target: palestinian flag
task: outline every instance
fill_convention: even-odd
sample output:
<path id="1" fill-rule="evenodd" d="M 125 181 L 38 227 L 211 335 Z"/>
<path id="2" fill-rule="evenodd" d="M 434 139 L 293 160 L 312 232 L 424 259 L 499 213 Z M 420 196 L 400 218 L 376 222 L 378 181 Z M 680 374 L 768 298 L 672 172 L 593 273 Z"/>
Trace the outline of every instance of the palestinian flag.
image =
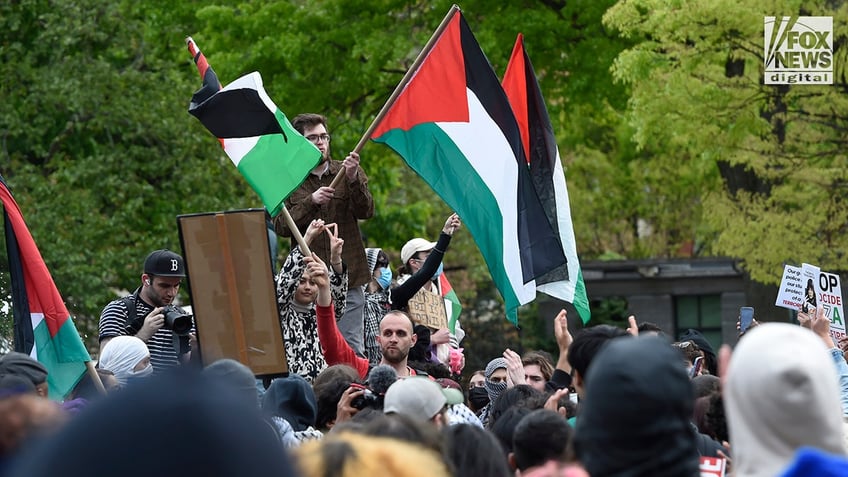
<path id="1" fill-rule="evenodd" d="M 438 287 L 444 300 L 447 314 L 448 328 L 450 332 L 455 334 L 456 324 L 462 309 L 462 307 L 457 295 L 454 291 L 452 286 L 448 280 L 444 272 L 438 276 Z"/>
<path id="2" fill-rule="evenodd" d="M 564 264 L 565 257 L 556 234 L 547 219 L 541 202 L 536 195 L 522 146 L 517 123 L 498 79 L 461 14 L 454 13 L 410 81 L 404 87 L 385 115 L 377 124 L 371 137 L 395 150 L 463 220 L 474 238 L 487 264 L 494 282 L 504 299 L 508 318 L 517 324 L 517 307 L 535 299 L 535 279 Z"/>
<path id="3" fill-rule="evenodd" d="M 264 89 L 260 74 L 256 72 L 243 76 L 223 88 L 214 72 L 192 39 L 188 38 L 187 43 L 202 79 L 202 87 L 193 95 L 188 112 L 197 117 L 206 128 L 219 139 L 225 151 L 240 172 L 256 192 L 271 215 L 276 216 L 283 207 L 285 198 L 303 182 L 311 170 L 318 164 L 321 154 L 319 150 L 292 127 L 285 115 L 270 98 Z"/>
<path id="4" fill-rule="evenodd" d="M 41 362 L 48 369 L 48 385 L 50 398 L 61 400 L 73 389 L 86 371 L 86 362 L 91 360 L 25 222 L 21 211 L 1 175 L 0 178 L 0 198 L 4 207 L 5 233 L 12 291 L 12 308 L 14 319 L 15 350 L 29 355 Z"/>
<path id="5" fill-rule="evenodd" d="M 519 34 L 503 79 L 503 87 L 508 97 L 520 128 L 522 141 L 535 188 L 542 202 L 548 221 L 556 226 L 555 230 L 559 236 L 567 262 L 566 266 L 554 270 L 536 280 L 537 290 L 574 305 L 585 325 L 591 316 L 584 282 L 578 259 L 565 177 L 552 127 L 536 76 L 529 57 L 524 49 L 523 36 Z"/>

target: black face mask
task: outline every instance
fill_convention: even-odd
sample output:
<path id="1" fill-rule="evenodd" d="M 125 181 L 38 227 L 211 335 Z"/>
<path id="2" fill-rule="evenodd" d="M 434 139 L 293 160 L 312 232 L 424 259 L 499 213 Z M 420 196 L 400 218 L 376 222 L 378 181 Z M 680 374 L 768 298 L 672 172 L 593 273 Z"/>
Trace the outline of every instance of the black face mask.
<path id="1" fill-rule="evenodd" d="M 481 386 L 470 389 L 468 393 L 468 397 L 469 401 L 475 409 L 479 410 L 486 406 L 489 402 L 489 397 L 486 388 Z"/>

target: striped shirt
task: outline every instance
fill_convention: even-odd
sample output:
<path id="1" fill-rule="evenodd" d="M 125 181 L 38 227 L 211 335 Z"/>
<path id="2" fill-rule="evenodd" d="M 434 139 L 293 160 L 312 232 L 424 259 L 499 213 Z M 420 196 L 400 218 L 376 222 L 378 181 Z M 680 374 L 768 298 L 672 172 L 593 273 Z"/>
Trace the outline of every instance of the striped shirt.
<path id="1" fill-rule="evenodd" d="M 154 373 L 158 373 L 180 364 L 175 346 L 177 336 L 163 327 L 156 332 L 146 343 L 149 349 Z M 127 304 L 122 298 L 110 302 L 102 311 L 99 323 L 99 341 L 117 336 L 134 335 L 129 325 Z M 136 306 L 136 317 L 143 320 L 155 307 L 147 303 L 142 299 L 132 299 Z"/>

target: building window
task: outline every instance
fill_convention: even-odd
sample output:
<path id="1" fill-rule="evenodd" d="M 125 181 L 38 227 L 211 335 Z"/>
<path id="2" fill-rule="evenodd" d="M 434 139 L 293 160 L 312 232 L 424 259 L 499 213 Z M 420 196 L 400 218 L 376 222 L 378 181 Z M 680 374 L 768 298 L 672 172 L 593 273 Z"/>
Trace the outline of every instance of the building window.
<path id="1" fill-rule="evenodd" d="M 714 350 L 718 350 L 722 342 L 721 311 L 721 295 L 704 295 L 700 296 L 675 296 L 675 316 L 676 336 L 690 328 L 700 331 L 712 346 Z"/>

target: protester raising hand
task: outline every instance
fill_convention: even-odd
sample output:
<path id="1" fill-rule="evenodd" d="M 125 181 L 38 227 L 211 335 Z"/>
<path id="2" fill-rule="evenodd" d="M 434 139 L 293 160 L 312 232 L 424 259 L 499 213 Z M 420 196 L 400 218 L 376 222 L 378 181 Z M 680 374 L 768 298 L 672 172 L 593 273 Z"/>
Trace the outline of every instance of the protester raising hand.
<path id="1" fill-rule="evenodd" d="M 848 361 L 848 336 L 844 336 L 838 339 L 838 345 L 840 349 L 843 353 L 843 359 L 847 359 L 845 360 Z"/>
<path id="2" fill-rule="evenodd" d="M 818 307 L 815 311 L 815 313 L 811 320 L 810 327 L 812 331 L 821 338 L 829 349 L 836 347 L 830 332 L 830 326 L 831 324 L 830 319 L 825 316 L 824 311 L 822 307 Z"/>
<path id="3" fill-rule="evenodd" d="M 324 232 L 325 228 L 325 222 L 321 219 L 316 219 L 311 222 L 304 235 L 304 242 L 308 247 L 315 238 L 319 235 Z"/>
<path id="4" fill-rule="evenodd" d="M 628 333 L 635 337 L 639 335 L 639 333 L 638 324 L 634 315 L 629 315 L 628 320 L 629 325 L 626 331 Z"/>
<path id="5" fill-rule="evenodd" d="M 455 212 L 446 220 L 443 230 L 447 235 L 453 235 L 455 231 L 459 229 L 461 225 L 461 221 L 459 217 Z"/>
<path id="6" fill-rule="evenodd" d="M 510 349 L 506 349 L 503 354 L 503 356 L 507 364 L 507 387 L 510 388 L 518 384 L 525 384 L 526 380 L 526 376 L 521 358 L 518 354 Z"/>
<path id="7" fill-rule="evenodd" d="M 573 338 L 568 328 L 567 315 L 567 311 L 563 308 L 557 315 L 554 320 L 554 333 L 559 351 L 559 357 L 555 368 L 570 374 L 571 370 L 571 366 L 568 362 L 568 350 L 573 340 Z"/>
<path id="8" fill-rule="evenodd" d="M 318 289 L 316 304 L 323 306 L 328 306 L 332 303 L 332 298 L 327 267 L 324 263 L 317 255 L 314 254 L 310 257 L 304 257 L 304 261 L 306 265 L 304 272 L 304 276 L 308 276 L 308 279 L 312 281 Z"/>
<path id="9" fill-rule="evenodd" d="M 811 330 L 812 321 L 815 310 L 811 309 L 807 312 L 799 310 L 797 314 L 797 318 L 800 326 Z"/>
<path id="10" fill-rule="evenodd" d="M 342 254 L 343 250 L 344 240 L 338 236 L 338 229 L 335 223 L 325 225 L 325 229 L 328 234 L 330 242 L 330 264 L 336 274 L 341 274 L 343 270 Z"/>

